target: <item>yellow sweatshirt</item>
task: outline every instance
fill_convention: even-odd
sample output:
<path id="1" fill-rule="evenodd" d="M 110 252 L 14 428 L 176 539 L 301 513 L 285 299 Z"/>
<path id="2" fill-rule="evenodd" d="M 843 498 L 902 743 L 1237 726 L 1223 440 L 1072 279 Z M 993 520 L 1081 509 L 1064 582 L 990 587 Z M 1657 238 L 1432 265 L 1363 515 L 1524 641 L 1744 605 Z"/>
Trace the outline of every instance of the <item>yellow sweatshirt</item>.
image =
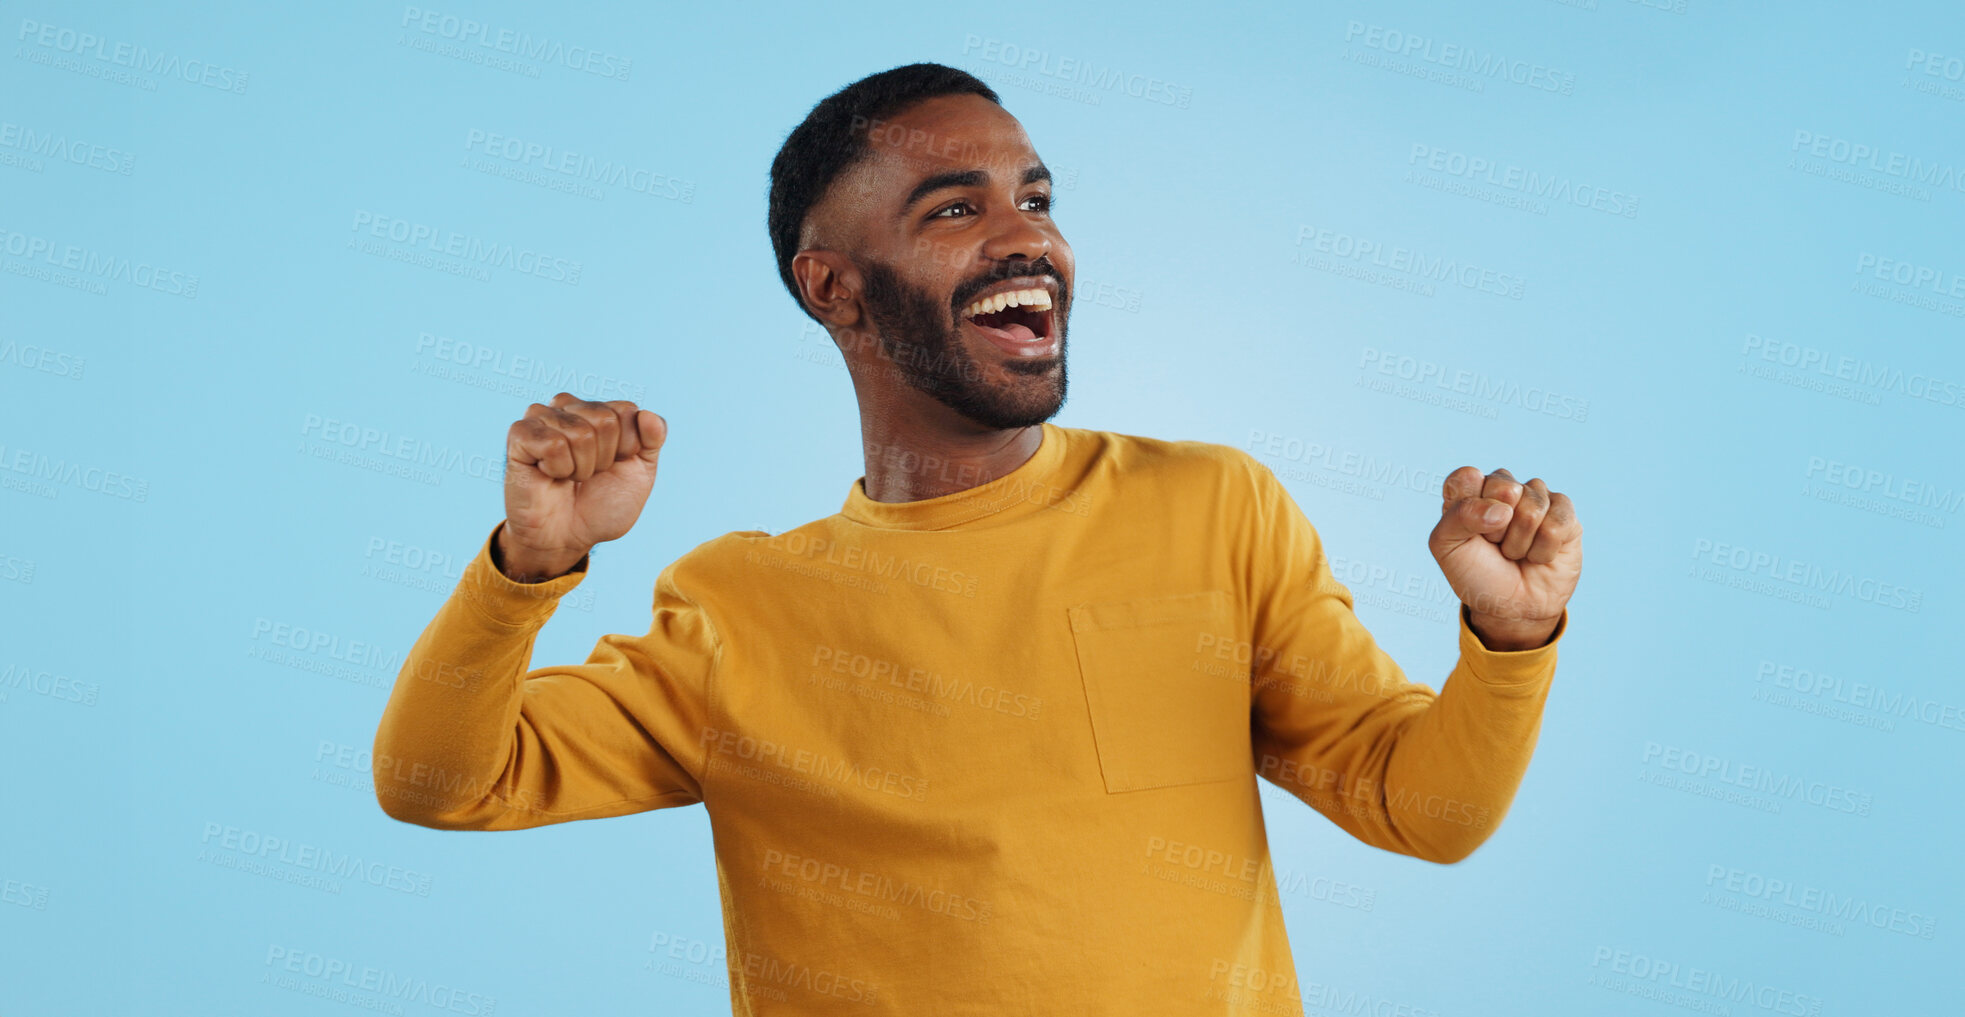
<path id="1" fill-rule="evenodd" d="M 1353 614 L 1350 592 L 1332 577 L 1318 534 L 1270 471 L 1246 452 L 1218 444 L 1159 440 L 1045 424 L 1040 449 L 1014 472 L 955 494 L 906 503 L 875 503 L 857 480 L 840 512 L 784 533 L 732 532 L 699 545 L 659 573 L 646 635 L 603 635 L 585 663 L 527 669 L 535 635 L 586 569 L 539 584 L 517 584 L 496 571 L 486 541 L 405 661 L 374 740 L 376 793 L 389 816 L 436 829 L 507 830 L 704 802 L 713 830 L 735 1015 L 1190 1015 L 1300 1012 L 1255 778 L 1271 780 L 1367 844 L 1445 864 L 1468 856 L 1500 823 L 1531 757 L 1566 615 L 1548 646 L 1520 652 L 1488 651 L 1461 619 L 1458 662 L 1439 692 L 1409 681 Z"/>

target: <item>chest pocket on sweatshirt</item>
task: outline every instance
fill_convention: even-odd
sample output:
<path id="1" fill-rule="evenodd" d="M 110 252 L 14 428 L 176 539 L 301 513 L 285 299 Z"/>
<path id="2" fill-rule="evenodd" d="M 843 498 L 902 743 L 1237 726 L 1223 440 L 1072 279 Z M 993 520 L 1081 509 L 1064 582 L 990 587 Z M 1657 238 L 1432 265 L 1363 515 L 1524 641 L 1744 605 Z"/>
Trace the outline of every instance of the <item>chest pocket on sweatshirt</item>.
<path id="1" fill-rule="evenodd" d="M 1229 596 L 1222 590 L 1082 604 L 1067 609 L 1106 791 L 1124 792 L 1246 777 L 1252 772 L 1249 726 L 1249 686 L 1233 668 L 1224 666 L 1213 649 L 1238 639 Z"/>

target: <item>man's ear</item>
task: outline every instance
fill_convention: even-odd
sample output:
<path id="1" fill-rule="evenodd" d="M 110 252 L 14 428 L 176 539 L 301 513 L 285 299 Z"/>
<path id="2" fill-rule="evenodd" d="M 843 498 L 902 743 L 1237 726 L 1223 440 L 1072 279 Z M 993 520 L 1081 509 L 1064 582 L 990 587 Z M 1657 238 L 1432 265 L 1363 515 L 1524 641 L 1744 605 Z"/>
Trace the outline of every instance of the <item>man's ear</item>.
<path id="1" fill-rule="evenodd" d="M 863 284 L 861 273 L 849 258 L 839 252 L 820 248 L 811 248 L 797 252 L 791 264 L 792 275 L 799 287 L 803 303 L 818 318 L 831 326 L 843 328 L 857 325 L 863 317 L 859 300 Z"/>

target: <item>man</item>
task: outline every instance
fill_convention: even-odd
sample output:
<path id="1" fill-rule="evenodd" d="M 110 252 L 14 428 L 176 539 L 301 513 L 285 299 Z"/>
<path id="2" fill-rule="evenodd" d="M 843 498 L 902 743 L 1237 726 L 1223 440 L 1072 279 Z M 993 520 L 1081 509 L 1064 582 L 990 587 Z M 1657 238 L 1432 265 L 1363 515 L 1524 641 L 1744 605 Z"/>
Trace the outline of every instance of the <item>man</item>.
<path id="1" fill-rule="evenodd" d="M 786 287 L 842 348 L 859 400 L 867 464 L 839 513 L 776 536 L 745 530 L 707 541 L 660 572 L 646 636 L 605 635 L 584 664 L 527 670 L 533 636 L 584 574 L 589 548 L 628 532 L 650 492 L 667 421 L 628 402 L 585 402 L 563 392 L 509 428 L 505 514 L 406 660 L 375 738 L 377 796 L 388 815 L 432 828 L 502 830 L 705 803 L 713 829 L 736 1014 L 1206 1014 L 1298 1012 L 1295 977 L 1269 860 L 1256 776 L 1275 782 L 1368 844 L 1445 864 L 1467 857 L 1501 821 L 1530 758 L 1580 562 L 1580 528 L 1569 500 L 1540 482 L 1463 467 L 1448 475 L 1430 548 L 1462 602 L 1459 661 L 1440 693 L 1408 681 L 1355 617 L 1349 592 L 1332 577 L 1317 533 L 1267 468 L 1235 448 L 1057 427 L 1074 259 L 1049 211 L 1050 177 L 1021 128 L 983 83 L 952 68 L 920 63 L 871 76 L 822 101 L 788 138 L 773 165 L 769 225 Z"/>

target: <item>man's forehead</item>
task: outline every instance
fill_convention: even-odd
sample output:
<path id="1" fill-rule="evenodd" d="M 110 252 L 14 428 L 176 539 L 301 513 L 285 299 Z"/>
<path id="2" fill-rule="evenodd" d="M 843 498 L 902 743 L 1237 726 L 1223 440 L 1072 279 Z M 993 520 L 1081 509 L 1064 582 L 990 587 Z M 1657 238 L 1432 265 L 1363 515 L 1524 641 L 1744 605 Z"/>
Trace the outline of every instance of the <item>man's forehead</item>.
<path id="1" fill-rule="evenodd" d="M 855 245 L 868 223 L 887 219 L 924 180 L 946 174 L 980 170 L 991 184 L 1024 179 L 1032 169 L 1043 166 L 1018 121 L 995 103 L 972 94 L 926 99 L 884 119 L 855 118 L 851 128 L 863 137 L 867 147 L 861 156 L 838 177 L 809 214 L 800 246 L 827 243 Z"/>
<path id="2" fill-rule="evenodd" d="M 866 152 L 865 169 L 882 178 L 884 185 L 900 185 L 906 181 L 954 171 L 981 170 L 991 177 L 1022 178 L 1024 170 L 1040 162 L 1020 123 L 998 105 L 977 95 L 942 96 L 915 104 L 885 120 L 868 120 L 858 126 L 865 131 Z"/>

